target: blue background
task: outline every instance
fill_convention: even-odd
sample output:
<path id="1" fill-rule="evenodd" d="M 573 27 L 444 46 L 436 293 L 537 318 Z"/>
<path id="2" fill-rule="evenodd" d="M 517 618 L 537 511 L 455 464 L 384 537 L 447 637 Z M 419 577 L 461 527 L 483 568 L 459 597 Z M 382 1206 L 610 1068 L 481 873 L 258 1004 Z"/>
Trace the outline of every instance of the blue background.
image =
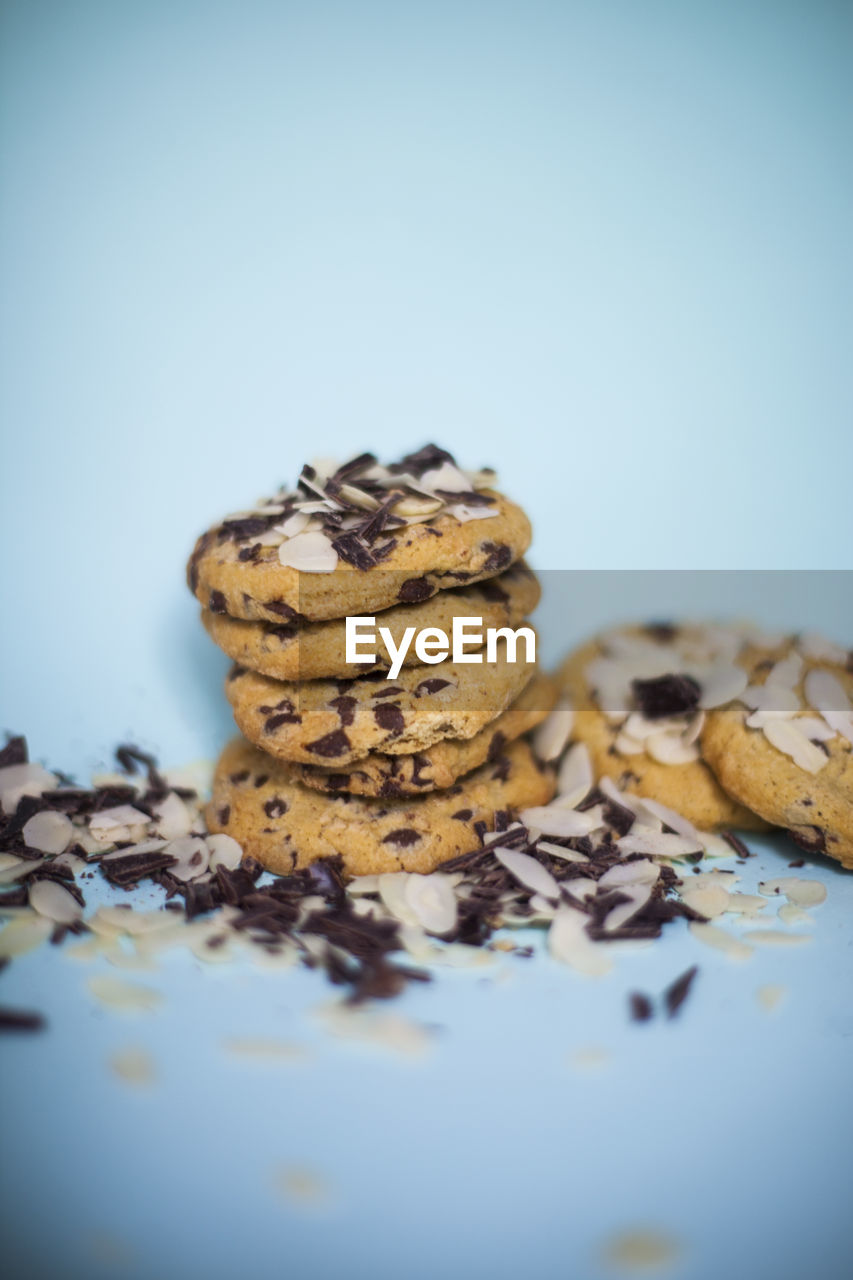
<path id="1" fill-rule="evenodd" d="M 185 3 L 12 3 L 0 17 L 2 535 L 2 724 L 29 733 L 35 754 L 83 775 L 129 736 L 175 763 L 214 755 L 230 724 L 219 686 L 225 664 L 203 635 L 182 571 L 194 538 L 212 519 L 293 478 L 305 457 L 373 449 L 388 456 L 435 438 L 467 464 L 493 463 L 535 523 L 534 565 L 548 570 L 849 569 L 851 541 L 851 5 L 847 3 Z M 152 1098 L 127 1098 L 102 1064 L 125 1030 L 93 1009 L 80 972 L 51 955 L 25 958 L 3 977 L 4 999 L 33 1000 L 51 1014 L 50 1038 L 5 1045 L 4 1203 L 30 1274 L 98 1274 L 85 1233 L 114 1229 L 130 1250 L 124 1275 L 234 1274 L 242 1251 L 300 1276 L 486 1274 L 584 1275 L 609 1230 L 650 1220 L 687 1242 L 684 1275 L 843 1273 L 849 1141 L 851 890 L 841 872 L 820 868 L 833 890 L 810 949 L 759 955 L 746 971 L 695 948 L 680 932 L 597 986 L 536 960 L 494 987 L 452 976 L 406 998 L 406 1012 L 446 1028 L 428 1065 L 403 1065 L 322 1040 L 309 1067 L 247 1079 L 215 1051 L 221 1035 L 310 1027 L 298 1012 L 326 994 L 311 974 L 260 978 L 170 961 L 168 1010 L 139 1033 L 164 1066 Z M 677 1026 L 636 1029 L 625 1024 L 624 989 L 662 984 L 699 957 L 705 982 Z M 336 1190 L 325 1217 L 296 1214 L 270 1195 L 265 1169 L 290 1158 L 316 1166 Z M 596 574 L 595 606 L 546 607 L 548 656 L 619 610 Z M 613 1065 L 591 1079 L 569 1071 L 564 1055 L 585 1042 L 605 1042 Z M 775 1021 L 755 1014 L 754 987 L 778 979 L 793 989 Z M 808 621 L 838 622 L 839 578 L 822 577 Z M 791 848 L 767 844 L 766 869 L 784 869 Z M 794 581 L 780 608 L 800 622 L 802 597 Z M 710 609 L 730 605 L 726 585 L 707 595 Z M 60 1203 L 46 1216 L 33 1186 Z"/>

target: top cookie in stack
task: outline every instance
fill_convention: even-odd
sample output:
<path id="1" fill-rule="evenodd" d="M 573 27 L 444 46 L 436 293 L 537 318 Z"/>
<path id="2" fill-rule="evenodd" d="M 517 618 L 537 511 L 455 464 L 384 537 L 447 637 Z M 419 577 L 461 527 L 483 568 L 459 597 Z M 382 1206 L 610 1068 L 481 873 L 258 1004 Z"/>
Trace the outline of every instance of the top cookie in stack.
<path id="1" fill-rule="evenodd" d="M 296 486 L 218 524 L 199 538 L 187 569 L 190 586 L 203 605 L 203 620 L 214 641 L 236 661 L 225 687 L 244 738 L 229 745 L 218 767 L 209 820 L 273 870 L 286 872 L 319 856 L 341 854 L 349 871 L 430 870 L 440 862 L 478 846 L 485 831 L 507 822 L 511 810 L 545 802 L 554 788 L 550 773 L 534 756 L 522 736 L 547 716 L 556 690 L 525 657 L 525 640 L 499 637 L 480 662 L 448 656 L 437 662 L 438 646 L 415 649 L 415 638 L 452 633 L 454 618 L 480 619 L 467 655 L 482 647 L 487 628 L 517 628 L 539 600 L 539 584 L 520 559 L 530 542 L 530 524 L 522 510 L 496 491 L 493 471 L 463 472 L 449 453 L 432 444 L 386 467 L 366 453 L 340 466 L 320 463 L 304 467 Z M 346 618 L 375 618 L 376 640 L 358 642 L 371 660 L 357 664 L 347 652 Z"/>

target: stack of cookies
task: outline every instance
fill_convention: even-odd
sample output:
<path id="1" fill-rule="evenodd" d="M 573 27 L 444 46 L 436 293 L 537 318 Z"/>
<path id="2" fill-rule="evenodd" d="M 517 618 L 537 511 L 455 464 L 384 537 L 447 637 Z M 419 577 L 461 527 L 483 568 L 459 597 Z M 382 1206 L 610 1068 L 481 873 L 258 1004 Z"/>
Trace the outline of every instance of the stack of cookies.
<path id="1" fill-rule="evenodd" d="M 548 716 L 556 697 L 556 686 L 539 672 L 524 636 L 497 635 L 484 647 L 489 630 L 515 632 L 539 600 L 539 584 L 521 560 L 532 535 L 524 512 L 496 490 L 493 471 L 463 472 L 450 454 L 432 444 L 387 466 L 365 453 L 342 465 L 323 461 L 304 467 L 296 486 L 220 523 L 200 537 L 188 564 L 188 584 L 203 606 L 203 622 L 213 640 L 235 661 L 225 686 L 241 736 L 228 744 L 217 765 L 208 821 L 211 831 L 228 833 L 267 868 L 284 875 L 321 857 L 340 855 L 350 874 L 432 870 L 449 859 L 479 847 L 486 832 L 506 826 L 515 811 L 548 802 L 554 791 L 552 771 L 535 754 L 525 736 Z M 441 642 L 464 617 L 469 642 L 455 653 Z M 354 649 L 353 620 L 359 619 L 358 649 Z"/>

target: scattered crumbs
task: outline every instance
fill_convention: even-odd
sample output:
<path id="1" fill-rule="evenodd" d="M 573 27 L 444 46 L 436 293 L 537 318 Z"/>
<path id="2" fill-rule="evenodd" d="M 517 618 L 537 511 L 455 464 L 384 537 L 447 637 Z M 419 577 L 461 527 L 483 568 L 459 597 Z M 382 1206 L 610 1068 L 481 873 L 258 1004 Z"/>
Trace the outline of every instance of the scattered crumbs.
<path id="1" fill-rule="evenodd" d="M 640 1022 L 644 1022 L 650 1020 L 653 1015 L 653 1008 L 651 1000 L 644 993 L 638 992 L 631 992 L 628 996 L 630 1016 L 633 1021 Z"/>
<path id="2" fill-rule="evenodd" d="M 153 1058 L 144 1048 L 137 1046 L 129 1046 L 111 1055 L 109 1065 L 115 1076 L 127 1084 L 142 1088 L 151 1086 L 156 1081 L 156 1071 Z"/>
<path id="3" fill-rule="evenodd" d="M 107 1007 L 125 1012 L 151 1012 L 161 1003 L 162 997 L 160 993 L 150 988 L 126 982 L 110 975 L 96 975 L 88 980 L 88 987 L 92 995 Z"/>
<path id="4" fill-rule="evenodd" d="M 306 1047 L 293 1042 L 260 1037 L 235 1037 L 223 1041 L 222 1046 L 227 1053 L 248 1060 L 276 1063 L 293 1063 L 305 1060 L 309 1056 Z"/>
<path id="5" fill-rule="evenodd" d="M 372 1044 L 411 1057 L 421 1057 L 433 1046 L 434 1034 L 430 1028 L 400 1015 L 376 1011 L 369 1008 L 344 1004 L 334 1003 L 316 1008 L 315 1014 L 329 1032 L 341 1038 Z"/>
<path id="6" fill-rule="evenodd" d="M 277 1191 L 290 1202 L 305 1206 L 322 1204 L 328 1201 L 330 1194 L 329 1183 L 314 1170 L 299 1166 L 289 1166 L 274 1170 L 273 1183 Z"/>
<path id="7" fill-rule="evenodd" d="M 664 1001 L 667 1012 L 667 1016 L 671 1019 L 677 1015 L 689 995 L 693 982 L 698 972 L 698 966 L 694 965 L 678 977 L 664 992 Z"/>
<path id="8" fill-rule="evenodd" d="M 774 1011 L 787 996 L 787 989 L 785 986 L 776 984 L 767 984 L 758 988 L 756 992 L 756 998 L 761 1007 L 768 1012 Z"/>
<path id="9" fill-rule="evenodd" d="M 633 1228 L 617 1233 L 605 1245 L 602 1252 L 603 1260 L 607 1266 L 625 1271 L 644 1272 L 656 1272 L 672 1266 L 681 1256 L 681 1248 L 673 1238 L 656 1229 Z"/>
<path id="10" fill-rule="evenodd" d="M 607 1066 L 611 1059 L 611 1052 L 604 1047 L 591 1045 L 582 1047 L 572 1051 L 569 1055 L 569 1062 L 571 1066 L 579 1070 L 590 1071 L 600 1070 Z"/>
<path id="11" fill-rule="evenodd" d="M 805 866 L 805 859 L 801 857 L 788 863 L 788 867 L 794 869 L 801 868 Z"/>

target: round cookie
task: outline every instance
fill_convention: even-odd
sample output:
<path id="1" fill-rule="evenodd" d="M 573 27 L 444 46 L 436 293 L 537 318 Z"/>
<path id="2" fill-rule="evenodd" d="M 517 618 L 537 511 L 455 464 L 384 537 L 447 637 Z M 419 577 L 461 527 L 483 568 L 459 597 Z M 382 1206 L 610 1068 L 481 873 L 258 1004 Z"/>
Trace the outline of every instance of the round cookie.
<path id="1" fill-rule="evenodd" d="M 702 753 L 726 790 L 769 822 L 785 828 L 802 848 L 827 855 L 853 869 L 853 653 L 821 656 L 792 642 L 773 652 L 751 650 L 742 659 L 750 680 L 744 699 L 709 713 L 702 734 Z M 829 680 L 829 696 L 814 692 Z M 780 719 L 785 737 L 777 736 Z M 770 712 L 759 709 L 766 699 Z"/>
<path id="2" fill-rule="evenodd" d="M 273 760 L 240 738 L 227 745 L 216 767 L 212 799 L 206 812 L 209 831 L 231 834 L 245 851 L 273 872 L 286 875 L 320 857 L 341 856 L 347 873 L 357 875 L 400 871 L 429 873 L 453 857 L 480 847 L 483 834 L 516 810 L 548 803 L 554 792 L 553 772 L 538 762 L 525 741 L 514 742 L 498 760 L 485 765 L 448 790 L 416 798 L 389 800 L 323 794 L 301 786 L 291 765 Z"/>
<path id="3" fill-rule="evenodd" d="M 281 492 L 252 510 L 227 519 L 200 536 L 187 567 L 190 588 L 208 611 L 241 619 L 279 622 L 299 620 L 318 621 L 373 613 L 401 603 L 420 603 L 444 589 L 496 576 L 521 557 L 529 546 L 532 531 L 523 510 L 487 486 L 493 474 L 462 472 L 447 452 L 430 445 L 390 467 L 381 467 L 369 453 L 326 473 L 306 466 L 293 493 Z"/>
<path id="4" fill-rule="evenodd" d="M 535 676 L 509 708 L 489 725 L 469 739 L 447 738 L 414 755 L 388 755 L 372 752 L 345 771 L 310 765 L 297 766 L 299 781 L 314 789 L 329 792 L 343 791 L 357 795 L 387 798 L 421 794 L 448 788 L 459 778 L 500 755 L 507 743 L 516 739 L 543 721 L 556 700 L 556 688 L 548 676 Z"/>
<path id="5" fill-rule="evenodd" d="M 362 759 L 371 752 L 406 755 L 422 751 L 444 738 L 472 738 L 505 711 L 532 678 L 537 667 L 525 661 L 526 645 L 520 643 L 516 661 L 509 661 L 506 641 L 500 640 L 496 662 L 456 663 L 448 659 L 438 664 L 403 668 L 393 682 L 381 672 L 351 680 L 317 680 L 304 683 L 283 682 L 240 668 L 233 669 L 226 681 L 226 691 L 240 732 L 269 754 L 290 761 L 339 767 Z"/>
<path id="6" fill-rule="evenodd" d="M 575 707 L 572 737 L 587 744 L 596 776 L 610 776 L 623 790 L 655 800 L 678 812 L 703 831 L 731 827 L 761 830 L 766 825 L 755 813 L 732 797 L 701 757 L 695 739 L 701 724 L 701 709 L 695 705 L 680 711 L 673 709 L 691 703 L 690 676 L 682 687 L 680 678 L 691 671 L 697 675 L 715 664 L 721 672 L 742 648 L 743 640 L 733 629 L 695 626 L 679 627 L 653 623 L 648 627 L 625 627 L 598 637 L 569 655 L 558 673 L 558 683 Z M 627 730 L 636 726 L 629 717 L 640 714 L 630 684 L 632 670 L 637 678 L 647 680 L 653 694 L 655 681 L 672 673 L 676 678 L 671 689 L 671 712 L 656 722 L 664 737 L 659 755 L 671 755 L 683 762 L 669 763 L 650 754 L 645 741 L 633 739 Z M 608 666 L 612 661 L 618 678 L 618 666 L 624 666 L 624 679 L 609 680 Z M 667 687 L 660 683 L 661 707 L 666 707 Z"/>
<path id="7" fill-rule="evenodd" d="M 345 655 L 345 627 L 343 619 L 307 624 L 253 622 L 203 610 L 203 623 L 214 642 L 239 665 L 280 680 L 298 681 L 332 677 L 357 677 L 390 667 L 390 660 L 382 638 L 377 635 L 377 662 L 373 665 L 347 663 Z M 377 615 L 377 626 L 388 627 L 397 646 L 407 626 L 436 627 L 450 634 L 455 616 L 481 617 L 484 627 L 516 626 L 536 607 L 541 593 L 539 583 L 530 569 L 523 562 L 510 567 L 498 577 L 446 591 L 420 603 L 397 605 Z M 419 661 L 412 646 L 406 656 L 405 665 L 414 665 Z"/>

